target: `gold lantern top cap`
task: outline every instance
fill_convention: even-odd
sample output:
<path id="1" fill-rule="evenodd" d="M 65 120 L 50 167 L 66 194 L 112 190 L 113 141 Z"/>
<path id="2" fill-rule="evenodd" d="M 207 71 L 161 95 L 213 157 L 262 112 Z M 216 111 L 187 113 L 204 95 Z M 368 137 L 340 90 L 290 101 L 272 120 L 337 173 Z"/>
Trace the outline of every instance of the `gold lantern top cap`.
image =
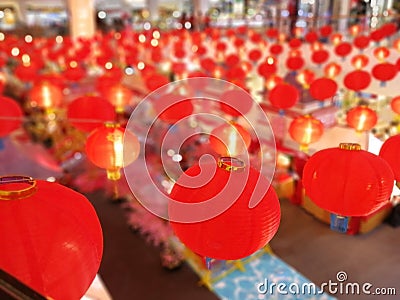
<path id="1" fill-rule="evenodd" d="M 244 170 L 245 168 L 245 164 L 241 159 L 232 157 L 220 157 L 218 161 L 218 167 L 219 167 L 229 172 L 240 172 Z"/>
<path id="2" fill-rule="evenodd" d="M 8 175 L 6 176 L 1 176 L 0 179 L 0 200 L 14 200 L 26 198 L 32 195 L 36 192 L 37 187 L 37 183 L 36 182 L 32 177 L 19 175 Z M 14 183 L 24 183 L 28 185 L 28 187 L 19 189 L 17 190 L 2 190 L 1 187 L 2 184 L 12 184 Z"/>
<path id="3" fill-rule="evenodd" d="M 353 151 L 357 151 L 361 150 L 361 145 L 356 143 L 340 143 L 339 146 L 340 149 Z"/>

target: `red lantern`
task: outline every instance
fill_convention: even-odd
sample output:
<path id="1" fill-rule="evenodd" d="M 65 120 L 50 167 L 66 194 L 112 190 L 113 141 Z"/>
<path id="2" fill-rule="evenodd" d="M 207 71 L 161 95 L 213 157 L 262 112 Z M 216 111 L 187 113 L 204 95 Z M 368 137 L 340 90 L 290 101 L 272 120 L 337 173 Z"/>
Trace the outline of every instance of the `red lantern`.
<path id="1" fill-rule="evenodd" d="M 363 68 L 368 65 L 369 61 L 369 60 L 368 56 L 361 54 L 357 54 L 359 55 L 355 55 L 351 60 L 351 63 L 354 68 L 358 70 L 362 69 Z"/>
<path id="2" fill-rule="evenodd" d="M 131 132 L 120 127 L 118 124 L 107 123 L 102 126 L 97 128 L 88 136 L 85 147 L 87 156 L 92 163 L 101 168 L 106 169 L 108 179 L 113 180 L 117 180 L 121 177 L 120 170 L 122 167 L 126 166 L 135 161 L 139 154 L 140 150 L 140 145 L 136 136 Z"/>
<path id="3" fill-rule="evenodd" d="M 294 71 L 296 71 L 300 69 L 304 66 L 304 59 L 300 56 L 295 55 L 293 56 L 289 56 L 286 61 L 286 66 L 289 70 Z"/>
<path id="4" fill-rule="evenodd" d="M 236 66 L 240 61 L 240 59 L 238 55 L 236 54 L 231 54 L 227 56 L 225 60 L 225 64 L 230 68 Z"/>
<path id="5" fill-rule="evenodd" d="M 89 201 L 82 195 L 70 189 L 56 183 L 52 183 L 23 176 L 7 176 L 0 178 L 0 217 L 2 221 L 0 225 L 0 242 L 2 247 L 0 259 L 0 268 L 9 273 L 44 296 L 54 299 L 81 299 L 91 284 L 99 268 L 102 256 L 103 246 L 102 230 L 95 211 Z"/>
<path id="6" fill-rule="evenodd" d="M 381 29 L 377 29 L 373 31 L 370 34 L 370 39 L 376 43 L 379 43 L 384 37 L 384 33 Z"/>
<path id="7" fill-rule="evenodd" d="M 297 48 L 301 47 L 302 43 L 300 39 L 296 38 L 292 38 L 289 42 L 288 44 L 291 49 L 299 49 Z"/>
<path id="8" fill-rule="evenodd" d="M 313 82 L 315 77 L 315 73 L 312 70 L 308 69 L 304 69 L 300 71 L 296 77 L 296 79 L 303 87 L 307 89 L 309 88 L 311 83 Z"/>
<path id="9" fill-rule="evenodd" d="M 22 81 L 27 82 L 33 81 L 39 74 L 40 69 L 36 64 L 30 63 L 28 64 L 21 64 L 16 67 L 14 71 L 15 76 Z"/>
<path id="10" fill-rule="evenodd" d="M 266 35 L 269 39 L 274 40 L 278 38 L 279 34 L 279 32 L 277 28 L 270 28 L 266 31 Z"/>
<path id="11" fill-rule="evenodd" d="M 390 54 L 390 53 L 389 49 L 383 46 L 382 47 L 378 47 L 374 49 L 373 54 L 379 61 L 383 62 Z"/>
<path id="12" fill-rule="evenodd" d="M 270 53 L 275 56 L 279 56 L 283 51 L 283 49 L 282 45 L 278 44 L 272 44 L 269 49 Z"/>
<path id="13" fill-rule="evenodd" d="M 334 50 L 336 54 L 337 55 L 343 58 L 343 59 L 352 51 L 352 47 L 350 43 L 346 42 L 342 42 L 336 46 Z"/>
<path id="14" fill-rule="evenodd" d="M 399 53 L 400 51 L 400 38 L 399 38 L 393 42 L 393 48 L 395 48 Z"/>
<path id="15" fill-rule="evenodd" d="M 365 106 L 358 106 L 349 110 L 347 113 L 346 119 L 348 126 L 355 129 L 358 132 L 367 131 L 371 129 L 376 125 L 377 121 L 377 115 L 375 111 Z"/>
<path id="16" fill-rule="evenodd" d="M 310 88 L 310 93 L 313 98 L 320 101 L 324 101 L 324 100 L 332 98 L 336 93 L 338 88 L 337 82 L 329 78 L 318 78 L 311 83 Z"/>
<path id="17" fill-rule="evenodd" d="M 194 110 L 192 102 L 182 95 L 169 93 L 170 94 L 165 94 L 154 102 L 153 106 L 158 117 L 166 123 L 173 124 L 186 117 L 190 116 Z"/>
<path id="18" fill-rule="evenodd" d="M 397 97 L 393 97 L 391 101 L 391 107 L 393 111 L 397 114 L 400 114 L 400 96 L 395 96 Z"/>
<path id="19" fill-rule="evenodd" d="M 269 93 L 269 100 L 273 106 L 279 109 L 287 109 L 292 107 L 298 102 L 299 98 L 299 93 L 298 89 L 294 86 L 287 83 L 280 83 L 275 86 Z"/>
<path id="20" fill-rule="evenodd" d="M 8 134 L 16 129 L 20 128 L 22 122 L 22 118 L 23 114 L 20 106 L 17 102 L 10 98 L 2 96 L 0 96 L 0 138 L 8 135 Z"/>
<path id="21" fill-rule="evenodd" d="M 345 75 L 344 80 L 344 85 L 349 89 L 355 91 L 359 91 L 365 89 L 370 85 L 371 81 L 371 77 L 369 73 L 365 71 L 361 70 L 357 70 L 349 72 Z"/>
<path id="22" fill-rule="evenodd" d="M 306 193 L 315 204 L 324 209 L 334 214 L 341 216 L 364 216 L 372 213 L 388 203 L 392 191 L 394 178 L 389 166 L 383 159 L 369 152 L 362 150 L 359 144 L 340 144 L 339 148 L 330 148 L 319 151 L 312 156 L 307 162 L 304 168 L 303 175 L 303 183 Z M 332 220 L 339 223 L 341 217 Z M 345 227 L 343 231 L 347 231 L 347 226 L 343 226 Z"/>
<path id="23" fill-rule="evenodd" d="M 343 38 L 342 34 L 338 33 L 336 33 L 332 35 L 331 38 L 332 44 L 336 46 L 340 44 Z"/>
<path id="24" fill-rule="evenodd" d="M 234 260 L 246 257 L 265 246 L 274 236 L 279 226 L 280 218 L 280 211 L 279 202 L 275 192 L 270 186 L 268 180 L 252 167 L 237 166 L 233 158 L 222 158 L 217 168 L 215 162 L 204 163 L 200 166 L 196 165 L 188 169 L 176 182 L 171 192 L 169 206 L 170 223 L 175 233 L 186 246 L 198 254 L 207 257 L 226 260 Z M 227 209 L 211 218 L 207 217 L 198 222 L 192 222 L 186 211 L 181 209 L 179 204 L 191 204 L 197 208 L 192 214 L 200 213 L 207 208 L 207 213 L 217 211 L 222 207 Z M 199 185 L 199 180 L 202 174 L 212 174 L 205 184 Z M 251 197 L 260 198 L 259 204 L 250 208 L 249 202 Z M 175 221 L 183 218 L 190 221 L 185 223 Z M 215 199 L 221 200 L 216 203 Z"/>
<path id="25" fill-rule="evenodd" d="M 133 92 L 128 88 L 121 84 L 115 84 L 117 85 L 110 86 L 104 93 L 104 97 L 114 106 L 117 113 L 122 113 L 125 109 L 125 107 L 131 103 L 133 96 Z"/>
<path id="26" fill-rule="evenodd" d="M 381 81 L 381 85 L 384 86 L 386 81 L 392 80 L 397 74 L 397 69 L 396 65 L 389 63 L 383 63 L 375 65 L 372 69 L 372 76 Z"/>
<path id="27" fill-rule="evenodd" d="M 253 99 L 248 93 L 241 89 L 235 89 L 233 90 L 229 90 L 223 93 L 220 98 L 219 105 L 221 110 L 227 114 L 234 117 L 239 117 L 246 114 L 251 110 L 253 103 Z"/>
<path id="28" fill-rule="evenodd" d="M 257 70 L 260 75 L 266 79 L 277 72 L 277 66 L 273 57 L 268 57 L 263 63 L 259 64 L 258 68 Z"/>
<path id="29" fill-rule="evenodd" d="M 265 81 L 265 85 L 266 89 L 270 91 L 274 88 L 279 84 L 285 83 L 284 82 L 283 78 L 276 75 L 270 75 Z"/>
<path id="30" fill-rule="evenodd" d="M 394 174 L 395 180 L 400 183 L 400 158 L 399 154 L 400 144 L 400 135 L 396 135 L 388 138 L 383 144 L 380 150 L 379 155 L 381 157 L 388 163 L 392 170 Z"/>
<path id="31" fill-rule="evenodd" d="M 253 49 L 249 52 L 248 56 L 249 60 L 253 62 L 254 63 L 255 63 L 261 59 L 262 55 L 261 51 L 258 49 Z"/>
<path id="32" fill-rule="evenodd" d="M 245 153 L 249 147 L 251 142 L 251 136 L 245 128 L 239 124 L 234 122 L 228 122 L 230 123 L 225 123 L 217 127 L 211 131 L 209 139 L 211 146 L 215 152 L 222 156 L 227 156 L 236 157 Z"/>
<path id="33" fill-rule="evenodd" d="M 331 26 L 329 25 L 325 25 L 321 27 L 320 27 L 319 31 L 321 36 L 327 38 L 325 37 L 329 37 L 329 34 L 330 36 L 333 30 Z"/>
<path id="34" fill-rule="evenodd" d="M 34 107 L 39 107 L 47 109 L 58 108 L 62 103 L 63 99 L 63 95 L 62 91 L 58 86 L 54 85 L 46 81 L 38 83 L 33 86 L 29 93 L 30 104 Z"/>
<path id="35" fill-rule="evenodd" d="M 303 115 L 305 116 L 300 116 L 292 120 L 289 127 L 289 134 L 293 140 L 300 144 L 300 150 L 307 151 L 309 144 L 313 143 L 319 140 L 323 133 L 324 129 L 322 122 L 315 118 L 310 115 Z"/>
<path id="36" fill-rule="evenodd" d="M 77 82 L 84 78 L 87 74 L 85 69 L 81 66 L 80 66 L 74 61 L 75 62 L 71 62 L 69 66 L 63 71 L 63 76 L 68 80 L 73 82 Z"/>
<path id="37" fill-rule="evenodd" d="M 327 50 L 321 49 L 320 50 L 314 51 L 312 53 L 311 59 L 314 63 L 319 64 L 321 64 L 327 61 L 329 57 L 329 53 Z"/>
<path id="38" fill-rule="evenodd" d="M 318 40 L 318 36 L 317 32 L 311 30 L 311 31 L 308 32 L 305 36 L 305 40 L 310 44 L 312 44 Z"/>
<path id="39" fill-rule="evenodd" d="M 114 106 L 106 99 L 101 97 L 95 96 L 82 96 L 75 99 L 68 105 L 67 110 L 67 117 L 70 121 L 72 125 L 81 130 L 87 132 L 91 132 L 96 128 L 102 125 L 106 122 L 110 122 L 114 121 L 116 116 Z"/>
<path id="40" fill-rule="evenodd" d="M 361 51 L 365 49 L 369 46 L 370 40 L 369 36 L 361 35 L 356 37 L 355 37 L 353 42 L 355 47 L 359 49 Z"/>
<path id="41" fill-rule="evenodd" d="M 334 62 L 330 63 L 328 63 L 324 68 L 324 73 L 326 77 L 330 78 L 334 78 L 339 75 L 342 69 L 340 65 Z"/>

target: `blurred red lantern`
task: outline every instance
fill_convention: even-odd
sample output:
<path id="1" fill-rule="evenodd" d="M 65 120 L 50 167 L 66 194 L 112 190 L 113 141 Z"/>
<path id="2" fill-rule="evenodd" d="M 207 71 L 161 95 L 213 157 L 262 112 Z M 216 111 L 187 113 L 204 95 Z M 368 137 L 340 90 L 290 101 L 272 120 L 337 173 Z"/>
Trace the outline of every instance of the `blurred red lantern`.
<path id="1" fill-rule="evenodd" d="M 326 64 L 326 66 L 324 68 L 324 72 L 325 76 L 332 79 L 339 75 L 342 69 L 340 65 L 334 62 L 333 62 Z"/>
<path id="2" fill-rule="evenodd" d="M 291 38 L 288 44 L 291 49 L 299 49 L 297 48 L 301 47 L 302 43 L 300 39 L 296 38 L 292 38 L 292 40 Z"/>
<path id="3" fill-rule="evenodd" d="M 305 116 L 300 116 L 292 120 L 289 127 L 289 133 L 291 138 L 295 141 L 300 144 L 300 150 L 307 151 L 309 144 L 313 143 L 319 140 L 323 133 L 324 129 L 322 122 L 315 118 L 310 115 L 303 115 Z"/>
<path id="4" fill-rule="evenodd" d="M 384 33 L 381 29 L 377 29 L 373 31 L 370 34 L 370 39 L 376 43 L 379 43 L 384 37 Z"/>
<path id="5" fill-rule="evenodd" d="M 371 72 L 373 77 L 381 81 L 381 86 L 384 86 L 386 82 L 391 80 L 396 77 L 398 71 L 396 65 L 389 63 L 380 63 L 382 64 L 378 64 L 373 67 Z"/>
<path id="6" fill-rule="evenodd" d="M 91 132 L 96 128 L 103 125 L 106 122 L 110 122 L 114 121 L 116 116 L 114 106 L 106 99 L 101 97 L 95 96 L 82 96 L 75 99 L 68 105 L 67 110 L 67 117 L 70 121 L 72 125 L 81 130 L 87 132 Z"/>
<path id="7" fill-rule="evenodd" d="M 293 56 L 289 56 L 286 61 L 286 66 L 289 70 L 294 71 L 296 71 L 300 69 L 304 66 L 305 63 L 303 58 L 300 56 L 295 55 Z"/>
<path id="8" fill-rule="evenodd" d="M 357 54 L 359 55 L 355 55 L 351 60 L 351 63 L 354 68 L 358 70 L 362 69 L 363 68 L 368 65 L 369 61 L 369 57 L 363 54 Z"/>
<path id="9" fill-rule="evenodd" d="M 253 100 L 251 96 L 245 91 L 241 89 L 235 89 L 233 90 L 229 90 L 223 93 L 220 98 L 219 105 L 220 109 L 227 114 L 234 117 L 239 117 L 244 115 L 248 113 L 251 109 L 253 104 Z"/>
<path id="10" fill-rule="evenodd" d="M 49 81 L 44 81 L 39 83 L 35 83 L 29 93 L 30 103 L 32 107 L 38 107 L 46 109 L 51 109 L 59 107 L 62 103 L 63 99 L 63 95 L 62 90 L 58 86 L 50 83 Z"/>
<path id="11" fill-rule="evenodd" d="M 382 47 L 378 47 L 374 49 L 373 54 L 376 58 L 377 59 L 382 62 L 390 55 L 390 50 L 387 48 L 383 46 Z"/>
<path id="12" fill-rule="evenodd" d="M 397 97 L 393 97 L 391 101 L 391 107 L 394 112 L 398 114 L 400 114 L 400 96 L 395 96 Z"/>
<path id="13" fill-rule="evenodd" d="M 350 43 L 346 42 L 342 42 L 336 46 L 334 50 L 336 54 L 344 59 L 347 55 L 349 55 L 352 50 L 352 47 Z"/>
<path id="14" fill-rule="evenodd" d="M 223 162 L 227 160 L 233 161 L 233 158 L 222 158 L 218 167 L 212 162 L 194 166 L 185 171 L 175 184 L 171 192 L 169 206 L 170 223 L 177 237 L 189 248 L 198 254 L 207 257 L 226 260 L 234 260 L 246 257 L 265 246 L 275 235 L 279 226 L 280 218 L 280 210 L 278 198 L 267 179 L 252 167 L 236 167 L 234 162 Z M 218 210 L 223 202 L 227 203 L 226 210 L 212 218 L 205 218 L 199 222 L 181 222 L 173 221 L 182 217 L 188 219 L 187 212 L 180 209 L 179 204 L 207 205 L 219 196 L 221 198 L 218 205 L 209 207 L 207 211 Z M 212 174 L 212 178 L 208 180 L 206 184 L 199 185 L 198 180 L 202 173 Z M 249 202 L 251 197 L 259 197 L 261 201 L 255 206 L 250 208 Z M 242 191 L 238 191 L 237 187 L 243 187 Z"/>
<path id="15" fill-rule="evenodd" d="M 313 82 L 315 77 L 315 73 L 312 70 L 308 69 L 303 69 L 297 74 L 296 79 L 303 87 L 304 88 L 308 89 L 309 88 L 311 83 Z"/>
<path id="16" fill-rule="evenodd" d="M 399 53 L 400 51 L 400 38 L 396 39 L 393 43 L 393 48 L 395 48 Z"/>
<path id="17" fill-rule="evenodd" d="M 39 77 L 40 67 L 35 64 L 31 63 L 27 64 L 21 64 L 16 67 L 14 71 L 15 76 L 22 81 L 27 82 L 33 81 L 38 75 Z"/>
<path id="18" fill-rule="evenodd" d="M 277 28 L 270 28 L 266 30 L 266 35 L 269 39 L 274 40 L 278 38 L 279 32 Z"/>
<path id="19" fill-rule="evenodd" d="M 179 94 L 168 93 L 163 95 L 159 98 L 154 101 L 153 105 L 154 109 L 158 117 L 166 123 L 173 124 L 177 122 L 182 119 L 191 115 L 193 111 L 193 105 L 191 101 L 185 97 Z"/>
<path id="20" fill-rule="evenodd" d="M 326 38 L 330 36 L 333 30 L 331 26 L 329 25 L 325 25 L 321 27 L 320 27 L 319 31 L 321 36 Z"/>
<path id="21" fill-rule="evenodd" d="M 327 61 L 329 57 L 329 53 L 327 50 L 321 49 L 320 50 L 314 51 L 312 52 L 311 59 L 314 63 L 319 64 L 321 64 Z"/>
<path id="22" fill-rule="evenodd" d="M 365 89 L 370 85 L 371 81 L 371 77 L 369 73 L 365 71 L 361 70 L 357 70 L 349 72 L 345 75 L 344 80 L 344 85 L 349 89 L 355 91 L 359 91 Z"/>
<path id="23" fill-rule="evenodd" d="M 390 137 L 383 143 L 383 144 L 380 150 L 379 155 L 381 157 L 388 163 L 392 170 L 394 174 L 395 180 L 400 183 L 400 158 L 399 154 L 400 144 L 400 135 L 395 135 Z"/>
<path id="24" fill-rule="evenodd" d="M 277 66 L 273 57 L 267 57 L 265 61 L 259 64 L 257 71 L 258 71 L 259 75 L 260 75 L 266 79 L 277 72 Z"/>
<path id="25" fill-rule="evenodd" d="M 223 156 L 237 157 L 238 155 L 242 155 L 246 153 L 250 145 L 251 141 L 251 135 L 244 127 L 239 124 L 235 122 L 229 122 L 221 125 L 212 130 L 209 138 L 210 144 L 214 151 L 220 155 Z"/>
<path id="26" fill-rule="evenodd" d="M 221 41 L 222 42 L 218 42 L 215 47 L 217 52 L 224 53 L 225 53 L 225 52 L 227 48 L 227 47 L 226 43 Z"/>
<path id="27" fill-rule="evenodd" d="M 234 46 L 239 49 L 243 47 L 245 45 L 245 41 L 244 40 L 240 38 L 236 38 L 234 42 Z"/>
<path id="28" fill-rule="evenodd" d="M 283 51 L 283 46 L 279 44 L 272 44 L 269 49 L 269 51 L 272 55 L 277 56 L 279 56 Z"/>
<path id="29" fill-rule="evenodd" d="M 225 62 L 225 64 L 230 68 L 236 66 L 238 63 L 239 65 L 240 60 L 239 56 L 236 54 L 230 54 L 226 57 Z"/>
<path id="30" fill-rule="evenodd" d="M 361 51 L 365 49 L 369 46 L 370 42 L 370 40 L 369 36 L 362 35 L 358 35 L 360 36 L 355 37 L 353 42 L 355 47 L 359 49 Z"/>
<path id="31" fill-rule="evenodd" d="M 202 68 L 203 69 L 208 72 L 211 72 L 215 69 L 216 65 L 215 61 L 211 58 L 207 57 L 200 61 L 200 65 Z"/>
<path id="32" fill-rule="evenodd" d="M 261 59 L 262 55 L 261 51 L 258 49 L 253 49 L 249 52 L 248 56 L 249 60 L 253 62 L 254 63 L 258 62 Z"/>
<path id="33" fill-rule="evenodd" d="M 310 93 L 313 98 L 320 101 L 324 101 L 324 100 L 332 98 L 336 93 L 338 88 L 337 82 L 329 78 L 326 78 L 322 77 L 324 78 L 319 78 L 313 81 L 310 86 Z"/>
<path id="34" fill-rule="evenodd" d="M 343 38 L 342 34 L 338 33 L 334 33 L 336 34 L 332 34 L 330 38 L 331 38 L 332 44 L 336 46 L 340 44 L 341 43 Z"/>
<path id="35" fill-rule="evenodd" d="M 310 30 L 305 36 L 305 40 L 310 44 L 312 44 L 318 40 L 318 36 L 317 32 Z"/>
<path id="36" fill-rule="evenodd" d="M 283 78 L 276 75 L 272 75 L 267 78 L 266 78 L 265 82 L 265 86 L 268 91 L 272 90 L 276 85 L 284 83 L 284 82 Z"/>
<path id="37" fill-rule="evenodd" d="M 75 62 L 71 62 L 67 68 L 63 71 L 63 75 L 68 81 L 77 82 L 84 78 L 87 74 L 85 69 L 74 61 Z"/>
<path id="38" fill-rule="evenodd" d="M 172 63 L 171 69 L 175 76 L 178 76 L 180 78 L 187 72 L 187 68 L 185 63 L 181 62 L 176 62 Z M 163 80 L 167 79 L 167 80 L 169 79 L 165 76 L 164 75 L 165 79 Z M 162 74 L 161 76 L 163 76 Z"/>
<path id="39" fill-rule="evenodd" d="M 8 97 L 0 96 L 0 138 L 6 136 L 10 133 L 16 129 L 20 128 L 22 121 L 23 113 L 21 108 L 19 104 L 14 100 Z"/>
<path id="40" fill-rule="evenodd" d="M 144 79 L 146 87 L 149 91 L 150 92 L 152 92 L 161 87 L 169 83 L 169 78 L 164 75 L 157 73 L 152 73 L 147 76 Z"/>
<path id="41" fill-rule="evenodd" d="M 371 129 L 376 125 L 378 117 L 375 111 L 365 106 L 358 106 L 351 109 L 347 112 L 346 119 L 347 124 L 352 128 L 353 128 L 358 132 L 367 131 Z"/>
<path id="42" fill-rule="evenodd" d="M 80 299 L 86 292 L 95 277 L 100 265 L 103 249 L 103 240 L 101 227 L 95 211 L 89 201 L 82 195 L 68 188 L 58 184 L 23 176 L 2 176 L 0 180 L 0 217 L 2 221 L 0 225 L 0 242 L 2 246 L 0 261 L 0 268 L 9 273 L 39 293 L 52 299 Z"/>
<path id="43" fill-rule="evenodd" d="M 397 32 L 397 28 L 398 26 L 393 22 L 389 22 L 384 24 L 380 27 L 380 30 L 382 30 L 384 37 L 389 37 Z"/>
<path id="44" fill-rule="evenodd" d="M 299 93 L 298 89 L 294 86 L 290 84 L 286 83 L 280 83 L 275 86 L 269 93 L 269 101 L 271 102 L 272 106 L 277 108 L 280 109 L 287 109 L 292 107 L 298 102 L 299 98 Z"/>
<path id="45" fill-rule="evenodd" d="M 315 204 L 324 209 L 334 214 L 339 216 L 339 218 L 331 218 L 334 224 L 330 225 L 339 225 L 339 228 L 332 228 L 345 232 L 347 229 L 347 223 L 340 224 L 344 216 L 364 216 L 369 215 L 388 203 L 392 191 L 394 179 L 393 174 L 388 164 L 381 158 L 369 152 L 362 150 L 359 144 L 340 144 L 339 148 L 329 148 L 316 152 L 307 162 L 303 171 L 303 183 L 306 193 Z"/>
<path id="46" fill-rule="evenodd" d="M 98 127 L 88 136 L 85 147 L 87 156 L 92 163 L 97 166 L 106 170 L 108 179 L 113 180 L 117 180 L 121 177 L 120 169 L 130 164 L 137 159 L 140 151 L 140 145 L 136 136 L 128 130 L 122 128 L 117 124 L 107 123 L 102 126 Z"/>
<path id="47" fill-rule="evenodd" d="M 398 70 L 399 72 L 400 70 L 400 58 L 398 58 L 395 64 Z"/>
<path id="48" fill-rule="evenodd" d="M 104 93 L 104 97 L 114 106 L 117 113 L 120 113 L 124 112 L 126 106 L 130 104 L 133 98 L 133 93 L 130 89 L 125 86 L 121 84 L 116 84 L 107 88 Z"/>
<path id="49" fill-rule="evenodd" d="M 349 27 L 349 33 L 353 36 L 355 37 L 356 36 L 360 33 L 361 29 L 361 26 L 358 24 L 354 25 L 353 25 Z"/>

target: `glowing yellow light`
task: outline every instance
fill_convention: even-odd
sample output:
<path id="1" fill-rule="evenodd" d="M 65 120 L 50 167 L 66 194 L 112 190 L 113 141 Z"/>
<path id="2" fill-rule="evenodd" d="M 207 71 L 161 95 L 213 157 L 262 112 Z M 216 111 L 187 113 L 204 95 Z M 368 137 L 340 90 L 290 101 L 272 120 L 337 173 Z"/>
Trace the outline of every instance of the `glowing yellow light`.
<path id="1" fill-rule="evenodd" d="M 57 36 L 56 39 L 55 38 L 57 44 L 59 44 L 63 43 L 63 37 L 61 36 Z"/>
<path id="2" fill-rule="evenodd" d="M 71 61 L 69 64 L 71 68 L 76 68 L 78 65 L 76 61 Z"/>
<path id="3" fill-rule="evenodd" d="M 145 67 L 145 66 L 144 62 L 139 62 L 137 66 L 139 70 L 143 70 Z"/>
<path id="4" fill-rule="evenodd" d="M 106 62 L 105 67 L 108 71 L 109 70 L 112 69 L 113 65 L 111 62 Z"/>
<path id="5" fill-rule="evenodd" d="M 157 47 L 159 43 L 157 39 L 152 39 L 151 41 L 151 45 L 154 47 Z"/>
<path id="6" fill-rule="evenodd" d="M 32 36 L 30 35 L 26 35 L 24 39 L 26 43 L 31 43 L 33 40 Z"/>
<path id="7" fill-rule="evenodd" d="M 30 64 L 30 56 L 27 54 L 23 54 L 22 57 L 22 61 L 24 66 L 29 66 Z"/>
<path id="8" fill-rule="evenodd" d="M 156 31 L 153 32 L 153 38 L 158 39 L 160 38 L 160 32 L 156 30 Z"/>
<path id="9" fill-rule="evenodd" d="M 140 34 L 138 38 L 138 39 L 140 43 L 144 43 L 146 40 L 146 39 L 145 35 L 141 34 Z"/>
<path id="10" fill-rule="evenodd" d="M 20 52 L 19 48 L 15 47 L 13 47 L 11 51 L 11 55 L 13 56 L 17 56 L 21 53 Z"/>

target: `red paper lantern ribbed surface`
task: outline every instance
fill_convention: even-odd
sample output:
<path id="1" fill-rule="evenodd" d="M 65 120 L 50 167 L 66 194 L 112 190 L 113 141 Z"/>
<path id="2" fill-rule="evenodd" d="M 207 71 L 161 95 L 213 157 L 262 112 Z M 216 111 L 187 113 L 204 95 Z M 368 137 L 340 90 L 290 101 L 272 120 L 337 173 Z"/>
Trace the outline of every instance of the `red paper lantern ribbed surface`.
<path id="1" fill-rule="evenodd" d="M 303 183 L 306 193 L 315 204 L 324 209 L 335 214 L 343 216 L 365 216 L 377 210 L 388 203 L 392 191 L 394 180 L 393 173 L 387 163 L 381 158 L 369 152 L 362 150 L 358 144 L 341 144 L 340 147 L 324 149 L 315 153 L 307 162 L 303 171 Z"/>
<path id="2" fill-rule="evenodd" d="M 310 115 L 306 115 L 304 116 L 300 116 L 292 120 L 289 127 L 289 133 L 292 139 L 299 143 L 302 149 L 307 149 L 308 145 L 312 143 L 317 141 L 322 136 L 324 129 L 322 122 L 315 118 Z"/>
<path id="3" fill-rule="evenodd" d="M 394 112 L 398 114 L 400 114 L 400 96 L 395 96 L 397 97 L 393 97 L 391 101 L 391 107 Z"/>
<path id="4" fill-rule="evenodd" d="M 75 99 L 68 105 L 67 110 L 67 117 L 70 121 L 72 125 L 81 130 L 86 132 L 90 132 L 96 128 L 102 125 L 106 122 L 111 122 L 115 120 L 116 114 L 113 105 L 104 98 L 96 96 L 82 96 Z"/>
<path id="5" fill-rule="evenodd" d="M 279 109 L 285 109 L 289 108 L 293 106 L 298 102 L 299 98 L 299 93 L 298 89 L 294 86 L 290 84 L 286 83 L 279 83 L 270 91 L 269 96 L 269 100 L 273 106 Z"/>
<path id="6" fill-rule="evenodd" d="M 21 126 L 23 113 L 21 108 L 19 104 L 11 98 L 0 96 L 0 138 L 5 136 L 16 129 L 17 129 Z"/>
<path id="7" fill-rule="evenodd" d="M 361 70 L 356 70 L 350 72 L 345 75 L 344 80 L 344 85 L 349 89 L 355 91 L 359 91 L 365 89 L 370 85 L 371 81 L 371 76 L 368 72 Z"/>
<path id="8" fill-rule="evenodd" d="M 400 157 L 399 153 L 400 145 L 400 135 L 396 135 L 388 138 L 383 144 L 380 150 L 379 155 L 381 157 L 388 163 L 394 174 L 396 182 L 400 182 Z"/>
<path id="9" fill-rule="evenodd" d="M 309 90 L 312 97 L 317 100 L 322 101 L 331 98 L 336 94 L 338 87 L 337 82 L 329 78 L 318 78 L 312 82 L 310 86 L 310 90 Z"/>
<path id="10" fill-rule="evenodd" d="M 103 246 L 102 230 L 95 211 L 87 199 L 82 195 L 70 189 L 58 184 L 22 176 L 8 176 L 0 178 L 0 217 L 2 221 L 0 225 L 0 241 L 1 247 L 0 268 L 6 271 L 46 297 L 62 300 L 79 299 L 83 296 L 91 284 L 99 268 L 102 256 Z M 11 181 L 15 183 L 5 183 Z"/>
<path id="11" fill-rule="evenodd" d="M 353 128 L 358 132 L 366 131 L 371 129 L 376 125 L 378 117 L 377 118 L 377 113 L 373 110 L 365 106 L 358 106 L 351 109 L 347 112 L 346 119 L 348 125 Z"/>
<path id="12" fill-rule="evenodd" d="M 200 255 L 217 259 L 230 260 L 240 259 L 249 256 L 267 244 L 273 237 L 278 230 L 280 219 L 280 207 L 277 195 L 266 179 L 258 171 L 251 167 L 246 167 L 249 171 L 228 171 L 211 163 L 205 163 L 200 166 L 196 165 L 190 168 L 176 182 L 171 192 L 171 198 L 177 202 L 197 204 L 207 202 L 220 193 L 225 193 L 227 198 L 233 204 L 222 213 L 210 219 L 193 223 L 183 223 L 171 221 L 172 228 L 181 241 L 189 248 Z M 255 207 L 249 208 L 249 200 L 254 194 L 254 190 L 260 185 L 265 187 L 261 201 Z M 212 171 L 213 177 L 206 183 L 196 188 L 190 188 L 197 185 L 196 179 L 204 172 Z M 169 206 L 169 216 L 179 215 L 179 210 L 170 201 Z M 238 195 L 229 188 L 233 185 L 244 186 L 243 191 Z"/>
<path id="13" fill-rule="evenodd" d="M 107 123 L 104 125 L 97 128 L 88 136 L 85 147 L 87 156 L 92 163 L 101 168 L 106 169 L 107 173 L 108 179 L 113 180 L 118 180 L 120 177 L 120 169 L 123 167 L 128 165 L 138 158 L 140 150 L 140 145 L 136 136 L 131 132 L 120 127 L 117 124 Z"/>

